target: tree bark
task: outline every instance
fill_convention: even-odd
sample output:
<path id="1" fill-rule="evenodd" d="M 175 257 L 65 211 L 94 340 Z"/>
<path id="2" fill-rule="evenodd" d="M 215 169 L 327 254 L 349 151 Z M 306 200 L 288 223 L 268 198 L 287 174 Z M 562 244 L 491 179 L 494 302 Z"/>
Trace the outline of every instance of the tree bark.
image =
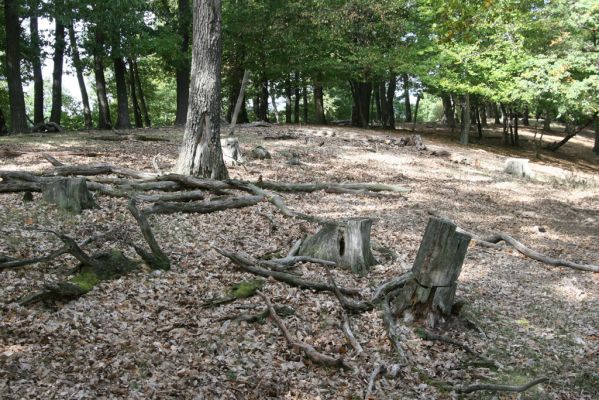
<path id="1" fill-rule="evenodd" d="M 231 74 L 230 78 L 231 82 L 228 98 L 229 103 L 227 113 L 227 119 L 231 124 L 246 123 L 249 121 L 245 104 L 245 89 L 247 85 L 246 73 L 249 78 L 249 71 L 244 69 L 239 63 L 231 68 Z M 237 105 L 239 105 L 239 109 L 236 114 L 235 112 Z M 240 93 L 242 93 L 243 97 L 239 97 Z M 234 120 L 233 114 L 236 116 Z"/>
<path id="2" fill-rule="evenodd" d="M 189 55 L 191 23 L 192 19 L 189 0 L 178 0 L 178 32 L 181 40 L 179 49 L 180 53 L 180 58 L 177 63 L 176 68 L 176 85 L 177 101 L 175 125 L 181 126 L 186 124 L 189 104 L 190 76 L 190 62 Z"/>
<path id="3" fill-rule="evenodd" d="M 462 96 L 462 123 L 461 128 L 460 143 L 465 145 L 468 144 L 471 124 L 470 117 L 470 97 L 468 93 L 467 93 Z"/>
<path id="4" fill-rule="evenodd" d="M 176 166 L 176 171 L 181 174 L 208 177 L 215 179 L 225 179 L 229 177 L 223 158 L 220 142 L 221 86 L 221 0 L 193 0 L 193 23 L 192 80 L 190 90 L 190 112 L 188 117 L 182 146 Z"/>
<path id="5" fill-rule="evenodd" d="M 302 92 L 303 104 L 303 123 L 306 124 L 308 123 L 308 91 L 306 83 L 305 85 L 304 83 Z"/>
<path id="6" fill-rule="evenodd" d="M 595 120 L 594 129 L 595 130 L 594 137 L 595 138 L 594 142 L 594 146 L 593 151 L 597 154 L 599 155 L 599 119 Z"/>
<path id="7" fill-rule="evenodd" d="M 377 111 L 378 118 L 384 130 L 386 128 L 387 118 L 386 89 L 385 81 L 379 81 L 374 91 L 375 103 Z"/>
<path id="8" fill-rule="evenodd" d="M 277 124 L 280 123 L 279 113 L 278 110 L 276 102 L 276 94 L 274 81 L 270 81 L 270 91 L 269 93 L 272 104 L 276 122 Z"/>
<path id="9" fill-rule="evenodd" d="M 61 19 L 62 17 L 62 8 L 63 4 L 62 0 L 58 0 L 55 4 L 55 40 L 53 60 L 52 102 L 50 120 L 50 121 L 60 125 L 62 110 L 62 80 L 64 59 L 65 41 L 65 27 Z"/>
<path id="10" fill-rule="evenodd" d="M 229 126 L 228 136 L 232 136 L 234 134 L 234 130 L 239 118 L 239 114 L 241 109 L 245 102 L 245 91 L 249 78 L 249 70 L 245 69 L 240 85 L 236 103 L 231 117 L 230 128 Z"/>
<path id="11" fill-rule="evenodd" d="M 28 131 L 24 96 L 22 84 L 21 69 L 20 65 L 21 59 L 21 52 L 20 48 L 21 36 L 20 22 L 18 12 L 18 7 L 19 1 L 15 0 L 4 0 L 6 55 L 6 69 L 9 97 L 9 103 L 11 118 L 11 130 L 14 134 Z"/>
<path id="12" fill-rule="evenodd" d="M 362 82 L 350 81 L 353 101 L 352 112 L 351 125 L 358 127 L 367 128 L 370 117 L 370 104 L 372 92 L 372 84 L 369 82 Z"/>
<path id="13" fill-rule="evenodd" d="M 88 93 L 86 87 L 83 72 L 83 65 L 81 61 L 75 31 L 72 23 L 68 26 L 71 45 L 71 55 L 75 68 L 83 105 L 84 123 L 86 129 L 91 129 L 93 125 Z"/>
<path id="14" fill-rule="evenodd" d="M 291 80 L 288 76 L 285 81 L 285 98 L 286 102 L 285 109 L 285 121 L 288 125 L 292 123 L 292 93 Z"/>
<path id="15" fill-rule="evenodd" d="M 395 110 L 394 105 L 395 93 L 397 85 L 397 78 L 395 74 L 391 72 L 391 76 L 388 83 L 387 87 L 386 108 L 387 108 L 386 113 L 387 121 L 386 125 L 386 129 L 390 129 L 395 130 L 395 126 L 396 122 L 395 117 Z"/>
<path id="16" fill-rule="evenodd" d="M 116 129 L 130 129 L 131 127 L 129 112 L 126 76 L 126 66 L 123 57 L 118 53 L 120 50 L 120 38 L 115 41 L 113 46 L 112 53 L 114 69 L 116 89 L 117 93 L 117 114 Z"/>
<path id="17" fill-rule="evenodd" d="M 135 84 L 137 88 L 142 113 L 146 127 L 151 127 L 151 120 L 150 120 L 148 108 L 145 97 L 137 63 L 137 61 L 133 59 L 133 64 L 134 76 Z"/>
<path id="18" fill-rule="evenodd" d="M 403 78 L 404 99 L 405 111 L 404 109 L 405 117 L 405 122 L 408 122 L 406 123 L 412 122 L 412 115 L 410 99 L 409 92 L 409 76 L 405 73 L 402 78 Z"/>
<path id="19" fill-rule="evenodd" d="M 129 89 L 131 96 L 131 102 L 134 113 L 134 117 L 135 123 L 136 128 L 143 128 L 143 123 L 142 118 L 141 111 L 138 100 L 135 87 L 135 77 L 133 63 L 132 59 L 128 58 L 127 62 L 129 66 L 129 77 L 128 81 L 129 85 Z"/>
<path id="20" fill-rule="evenodd" d="M 320 76 L 318 76 L 314 85 L 314 92 L 315 114 L 315 124 L 326 124 L 325 112 L 324 107 L 324 92 L 322 84 L 320 81 Z"/>
<path id="21" fill-rule="evenodd" d="M 523 115 L 523 120 L 522 122 L 524 126 L 529 126 L 529 108 L 527 104 L 524 108 Z"/>
<path id="22" fill-rule="evenodd" d="M 44 94 L 42 70 L 41 55 L 41 48 L 38 25 L 37 11 L 39 4 L 37 0 L 30 0 L 29 4 L 32 15 L 30 18 L 30 31 L 32 50 L 32 65 L 34 84 L 34 125 L 40 124 L 44 123 L 44 111 L 43 107 L 44 101 Z"/>
<path id="23" fill-rule="evenodd" d="M 455 114 L 450 95 L 445 93 L 441 95 L 442 100 L 444 109 L 444 114 L 447 125 L 453 130 L 456 127 Z"/>
<path id="24" fill-rule="evenodd" d="M 300 79 L 299 72 L 296 71 L 294 77 L 294 86 L 295 84 L 294 91 L 294 122 L 295 124 L 299 124 L 300 118 Z"/>
<path id="25" fill-rule="evenodd" d="M 107 87 L 104 72 L 104 64 L 103 60 L 104 48 L 104 41 L 103 34 L 98 26 L 96 26 L 94 40 L 95 40 L 94 55 L 94 71 L 96 86 L 96 91 L 98 103 L 98 110 L 99 116 L 98 125 L 98 129 L 111 129 L 112 125 L 109 105 L 107 97 Z"/>
<path id="26" fill-rule="evenodd" d="M 549 112 L 550 111 L 545 111 L 544 120 L 543 130 L 547 132 L 550 132 L 551 130 L 551 116 Z"/>

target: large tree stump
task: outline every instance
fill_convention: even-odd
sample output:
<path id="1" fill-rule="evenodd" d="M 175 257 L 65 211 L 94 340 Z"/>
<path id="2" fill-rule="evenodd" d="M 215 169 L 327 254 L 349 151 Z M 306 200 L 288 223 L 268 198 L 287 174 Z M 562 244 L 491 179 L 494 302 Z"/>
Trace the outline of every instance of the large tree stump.
<path id="1" fill-rule="evenodd" d="M 417 319 L 425 319 L 430 327 L 435 326 L 440 316 L 450 314 L 453 306 L 457 282 L 471 237 L 466 234 L 456 232 L 456 225 L 449 221 L 438 218 L 430 218 L 412 269 L 413 278 L 405 284 L 394 301 L 394 311 L 396 315 L 401 316 L 408 320 Z"/>
<path id="2" fill-rule="evenodd" d="M 361 276 L 365 275 L 370 271 L 370 267 L 378 263 L 371 252 L 370 239 L 370 234 L 372 223 L 372 219 L 365 219 L 357 218 L 355 219 L 350 219 L 338 224 L 334 223 L 327 223 L 314 235 L 306 239 L 300 248 L 298 255 L 312 257 L 334 262 L 338 265 L 349 269 L 353 272 Z"/>
<path id="3" fill-rule="evenodd" d="M 73 212 L 78 213 L 85 209 L 97 208 L 97 205 L 87 187 L 85 178 L 65 178 L 42 184 L 42 189 L 43 199 L 47 202 L 56 204 L 60 209 Z"/>

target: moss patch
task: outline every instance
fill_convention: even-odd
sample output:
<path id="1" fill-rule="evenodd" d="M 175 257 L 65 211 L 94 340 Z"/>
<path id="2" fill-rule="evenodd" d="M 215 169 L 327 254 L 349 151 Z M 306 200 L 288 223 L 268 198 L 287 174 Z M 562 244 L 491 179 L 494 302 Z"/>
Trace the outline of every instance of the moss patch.
<path id="1" fill-rule="evenodd" d="M 230 294 L 237 299 L 249 298 L 255 294 L 259 290 L 263 288 L 264 284 L 264 280 L 260 279 L 255 279 L 247 281 L 243 281 L 232 286 Z"/>

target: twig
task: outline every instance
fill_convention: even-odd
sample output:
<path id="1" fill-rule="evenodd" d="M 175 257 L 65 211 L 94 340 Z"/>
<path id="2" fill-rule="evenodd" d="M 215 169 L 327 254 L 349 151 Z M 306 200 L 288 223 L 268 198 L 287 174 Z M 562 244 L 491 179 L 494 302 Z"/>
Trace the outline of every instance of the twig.
<path id="1" fill-rule="evenodd" d="M 161 249 L 155 238 L 148 220 L 146 216 L 137 208 L 135 199 L 132 198 L 128 204 L 128 209 L 136 220 L 141 230 L 143 236 L 150 248 L 151 252 L 150 254 L 138 246 L 134 245 L 136 251 L 149 266 L 156 269 L 163 269 L 167 270 L 170 269 L 170 262 L 167 256 Z"/>
<path id="2" fill-rule="evenodd" d="M 294 348 L 303 351 L 306 357 L 316 363 L 329 366 L 338 367 L 345 369 L 352 369 L 342 358 L 336 358 L 319 352 L 312 346 L 306 343 L 294 339 L 282 320 L 278 315 L 268 297 L 259 291 L 257 293 L 265 302 L 269 311 L 270 316 L 272 317 L 276 324 L 282 332 L 289 345 Z"/>
<path id="3" fill-rule="evenodd" d="M 427 330 L 423 330 L 422 335 L 425 340 L 435 341 L 439 341 L 447 343 L 457 347 L 474 356 L 480 359 L 486 363 L 493 366 L 497 368 L 501 368 L 503 367 L 500 363 L 485 356 L 475 351 L 467 345 L 449 337 L 431 332 Z"/>
<path id="4" fill-rule="evenodd" d="M 57 167 L 64 166 L 65 164 L 57 160 L 57 159 L 50 155 L 46 153 L 42 153 L 42 157 L 55 167 Z"/>
<path id="5" fill-rule="evenodd" d="M 522 385 L 516 385 L 494 384 L 477 384 L 458 388 L 457 391 L 459 393 L 470 393 L 475 391 L 479 391 L 483 390 L 488 391 L 494 391 L 523 392 L 534 386 L 539 384 L 548 380 L 548 377 L 541 377 Z"/>
<path id="6" fill-rule="evenodd" d="M 379 364 L 373 369 L 373 370 L 370 376 L 369 381 L 366 392 L 365 393 L 364 399 L 367 400 L 369 398 L 377 378 L 380 374 L 383 367 L 383 365 Z"/>
<path id="7" fill-rule="evenodd" d="M 362 347 L 358 341 L 355 337 L 351 329 L 350 321 L 348 315 L 344 312 L 342 312 L 342 330 L 349 342 L 356 352 L 356 356 L 360 356 L 364 351 Z"/>

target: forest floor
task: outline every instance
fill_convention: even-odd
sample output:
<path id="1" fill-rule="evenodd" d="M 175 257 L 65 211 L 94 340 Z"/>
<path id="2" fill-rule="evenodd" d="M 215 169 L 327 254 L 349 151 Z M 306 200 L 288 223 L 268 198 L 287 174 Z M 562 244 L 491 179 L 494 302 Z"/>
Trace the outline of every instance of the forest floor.
<path id="1" fill-rule="evenodd" d="M 0 272 L 0 397 L 7 399 L 33 398 L 88 399 L 102 398 L 293 399 L 363 399 L 375 365 L 401 363 L 399 376 L 377 378 L 370 399 L 517 398 L 517 394 L 481 392 L 458 396 L 456 387 L 479 382 L 521 384 L 543 375 L 550 380 L 525 392 L 521 399 L 595 399 L 599 397 L 599 275 L 537 263 L 508 247 L 497 250 L 471 244 L 459 281 L 458 296 L 466 301 L 463 311 L 485 334 L 452 320 L 440 326 L 441 331 L 504 365 L 499 370 L 480 365 L 477 359 L 450 344 L 422 340 L 413 326 L 401 326 L 408 360 L 400 360 L 391 348 L 378 310 L 350 317 L 353 331 L 366 353 L 357 358 L 341 332 L 340 304 L 332 294 L 310 292 L 267 279 L 263 291 L 277 304 L 292 307 L 296 314 L 284 320 L 295 337 L 330 355 L 343 355 L 353 369 L 345 371 L 315 365 L 288 347 L 278 328 L 269 319 L 255 324 L 222 319 L 227 316 L 263 310 L 263 301 L 257 296 L 212 308 L 201 307 L 209 299 L 224 296 L 233 284 L 255 277 L 241 272 L 211 246 L 246 252 L 256 257 L 271 252 L 286 253 L 294 241 L 318 226 L 283 216 L 266 201 L 253 207 L 206 214 L 155 215 L 150 218 L 158 241 L 173 262 L 171 271 L 142 270 L 114 281 L 102 282 L 84 297 L 68 303 L 22 307 L 15 301 L 48 282 L 64 279 L 77 262 L 68 254 L 51 262 Z M 535 179 L 520 179 L 502 172 L 507 155 L 531 157 L 529 145 L 517 150 L 501 147 L 495 138 L 465 147 L 433 126 L 419 126 L 427 151 L 385 143 L 388 137 L 407 136 L 408 131 L 388 132 L 317 126 L 273 126 L 271 128 L 239 128 L 241 147 L 247 152 L 258 143 L 271 151 L 272 160 L 248 160 L 245 165 L 230 168 L 230 177 L 295 182 L 382 182 L 411 188 L 410 193 L 369 196 L 323 193 L 281 194 L 290 208 L 327 218 L 366 216 L 374 218 L 372 240 L 395 250 L 400 256 L 394 261 L 374 252 L 380 262 L 368 276 L 360 279 L 341 269 L 331 271 L 339 285 L 359 288 L 366 294 L 383 281 L 409 270 L 430 215 L 444 215 L 466 230 L 483 235 L 501 231 L 548 255 L 591 264 L 599 264 L 599 160 L 592 155 L 590 138 L 578 137 L 553 156 L 543 152 L 541 160 L 531 160 Z M 51 170 L 39 154 L 45 152 L 68 164 L 105 162 L 153 172 L 153 158 L 166 170 L 174 164 L 183 131 L 176 129 L 147 129 L 142 134 L 169 139 L 164 142 L 91 140 L 98 132 L 0 138 L 0 170 Z M 0 194 L 0 254 L 28 258 L 62 247 L 56 237 L 26 228 L 41 227 L 59 230 L 78 240 L 119 227 L 123 234 L 141 243 L 141 235 L 123 200 L 98 195 L 99 209 L 72 216 L 43 203 L 38 193 L 33 203 L 23 203 L 21 194 Z M 312 280 L 325 280 L 324 267 L 305 263 L 296 270 Z M 90 252 L 119 244 L 103 243 L 86 246 Z M 295 152 L 302 163 L 293 167 L 285 162 Z M 285 140 L 264 140 L 285 134 L 293 137 Z"/>

